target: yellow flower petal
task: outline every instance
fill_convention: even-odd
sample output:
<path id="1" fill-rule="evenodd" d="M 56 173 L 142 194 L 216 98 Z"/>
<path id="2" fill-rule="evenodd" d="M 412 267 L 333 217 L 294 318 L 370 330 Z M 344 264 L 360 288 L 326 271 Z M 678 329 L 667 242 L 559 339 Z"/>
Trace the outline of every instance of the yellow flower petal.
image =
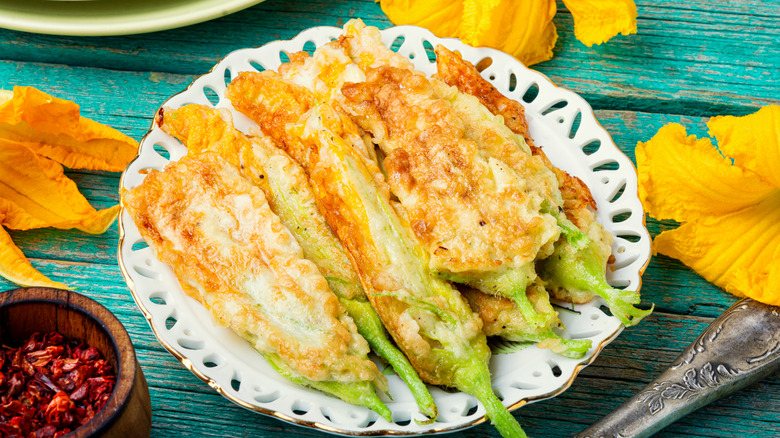
<path id="1" fill-rule="evenodd" d="M 767 303 L 780 304 L 780 279 L 778 269 L 780 263 L 780 189 L 756 205 L 726 215 L 709 217 L 686 223 L 674 230 L 663 232 L 654 240 L 654 249 L 658 252 L 680 260 L 712 283 L 738 296 L 748 295 Z"/>
<path id="2" fill-rule="evenodd" d="M 739 272 L 738 281 L 747 286 L 743 288 L 745 295 L 761 302 L 772 305 L 780 306 L 780 293 L 776 292 L 780 289 L 780 246 L 778 246 L 773 259 L 773 263 L 765 269 L 760 272 L 755 273 L 743 270 Z M 749 287 L 753 285 L 757 287 Z"/>
<path id="3" fill-rule="evenodd" d="M 103 233 L 117 217 L 119 207 L 115 206 L 101 211 L 96 211 L 80 193 L 75 183 L 66 177 L 60 164 L 38 155 L 27 148 L 0 138 L 0 212 L 4 217 L 2 223 L 8 228 L 21 230 L 44 227 L 66 228 L 76 228 L 89 233 Z"/>
<path id="4" fill-rule="evenodd" d="M 414 25 L 426 28 L 439 37 L 452 37 L 456 36 L 463 10 L 461 1 L 439 0 L 422 1 L 418 0 L 381 0 L 381 9 L 395 25 Z"/>
<path id="5" fill-rule="evenodd" d="M 114 129 L 80 116 L 78 105 L 70 101 L 53 97 L 35 88 L 16 86 L 11 96 L 7 91 L 0 95 L 0 137 L 21 144 L 70 168 L 78 168 L 95 170 L 122 171 L 125 167 L 136 155 L 138 145 L 136 141 Z"/>
<path id="6" fill-rule="evenodd" d="M 460 1 L 382 0 L 382 8 L 394 24 L 410 24 L 426 27 L 439 37 L 457 37 L 467 44 L 474 46 L 483 46 L 495 48 L 511 54 L 528 66 L 551 59 L 553 55 L 552 50 L 557 39 L 557 33 L 552 20 L 556 12 L 556 4 L 554 0 L 531 0 L 520 2 L 508 0 L 466 0 Z"/>
<path id="7" fill-rule="evenodd" d="M 712 118 L 708 123 L 710 134 L 717 139 L 720 150 L 726 155 L 734 159 L 737 166 L 750 170 L 761 176 L 776 187 L 780 188 L 780 105 L 770 105 L 762 108 L 756 113 L 741 117 L 725 116 Z"/>
<path id="8" fill-rule="evenodd" d="M 557 33 L 552 20 L 556 12 L 555 0 L 538 0 L 518 2 L 507 0 L 465 0 L 463 18 L 459 31 L 459 36 L 465 43 L 475 46 L 486 46 L 496 48 L 511 54 L 528 66 L 551 59 L 553 55 L 552 50 L 557 39 Z"/>
<path id="9" fill-rule="evenodd" d="M 673 219 L 681 222 L 695 220 L 705 216 L 726 214 L 757 203 L 774 191 L 774 187 L 755 174 L 732 165 L 730 160 L 721 156 L 708 138 L 698 139 L 694 136 L 687 136 L 685 128 L 678 124 L 668 124 L 660 129 L 652 139 L 645 143 L 639 143 L 636 149 L 640 198 L 648 213 L 658 219 Z"/>
<path id="10" fill-rule="evenodd" d="M 48 278 L 35 269 L 17 246 L 13 242 L 10 236 L 4 228 L 0 227 L 0 276 L 1 276 L 19 285 L 27 287 L 49 287 L 65 289 L 70 289 L 67 285 L 53 281 Z M 0 223 L 2 220 L 2 215 L 0 215 Z"/>
<path id="11" fill-rule="evenodd" d="M 210 150 L 217 151 L 223 156 L 228 158 L 233 165 L 241 167 L 242 150 L 252 149 L 246 136 L 238 136 L 238 131 L 233 128 L 232 122 L 225 123 L 222 112 L 202 105 L 190 104 L 176 109 L 165 107 L 157 114 L 157 120 L 166 132 L 178 138 L 183 139 L 190 154 L 197 154 Z"/>
<path id="12" fill-rule="evenodd" d="M 575 28 L 575 37 L 589 47 L 593 45 L 605 42 L 619 33 L 625 35 L 637 33 L 637 9 L 633 0 L 563 0 L 566 6 L 573 15 Z"/>
<path id="13" fill-rule="evenodd" d="M 749 296 L 766 303 L 780 305 L 780 188 L 776 184 L 776 175 L 780 162 L 780 132 L 778 128 L 780 117 L 777 107 L 767 107 L 752 115 L 743 117 L 720 117 L 712 119 L 708 125 L 718 140 L 720 150 L 735 157 L 734 164 L 715 150 L 709 139 L 696 140 L 694 136 L 687 137 L 684 128 L 675 124 L 666 125 L 647 144 L 639 143 L 636 150 L 640 185 L 640 196 L 650 214 L 658 219 L 671 218 L 684 223 L 679 228 L 661 233 L 654 241 L 654 250 L 678 259 L 718 286 L 738 296 Z"/>

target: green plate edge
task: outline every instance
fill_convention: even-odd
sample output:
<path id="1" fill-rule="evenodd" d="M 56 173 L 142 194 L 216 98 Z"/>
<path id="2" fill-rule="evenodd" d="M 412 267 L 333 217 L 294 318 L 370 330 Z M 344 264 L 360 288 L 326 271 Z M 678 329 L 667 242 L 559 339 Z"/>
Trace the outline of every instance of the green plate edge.
<path id="1" fill-rule="evenodd" d="M 81 36 L 103 36 L 136 34 L 170 29 L 198 23 L 230 14 L 261 2 L 264 0 L 0 0 L 0 27 L 15 30 L 43 34 Z"/>

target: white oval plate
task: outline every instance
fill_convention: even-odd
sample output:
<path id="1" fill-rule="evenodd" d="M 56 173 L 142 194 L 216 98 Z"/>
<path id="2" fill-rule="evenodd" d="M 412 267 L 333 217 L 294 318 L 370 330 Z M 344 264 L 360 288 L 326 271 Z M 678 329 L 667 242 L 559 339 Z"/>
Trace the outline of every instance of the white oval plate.
<path id="1" fill-rule="evenodd" d="M 227 328 L 216 325 L 203 306 L 184 294 L 170 268 L 157 260 L 145 244 L 127 211 L 120 214 L 119 264 L 136 301 L 161 343 L 186 367 L 227 398 L 243 407 L 296 424 L 345 435 L 406 435 L 453 431 L 485 422 L 485 411 L 471 395 L 431 388 L 440 413 L 436 422 L 426 424 L 414 420 L 424 420 L 404 383 L 395 375 L 388 376 L 391 399 L 383 396 L 394 417 L 390 423 L 364 407 L 353 406 L 325 394 L 295 385 L 276 374 L 259 354 Z M 583 180 L 591 189 L 598 205 L 598 220 L 616 236 L 613 251 L 616 260 L 607 273 L 612 285 L 638 290 L 650 255 L 650 239 L 644 224 L 644 214 L 636 192 L 637 178 L 633 164 L 617 147 L 596 120 L 590 107 L 580 96 L 556 86 L 544 75 L 526 68 L 513 57 L 493 49 L 469 47 L 453 39 L 440 39 L 421 27 L 401 26 L 382 30 L 383 41 L 411 59 L 419 70 L 431 74 L 436 70 L 426 51 L 440 42 L 475 64 L 489 56 L 493 62 L 483 73 L 502 93 L 521 102 L 529 89 L 537 89 L 536 96 L 524 105 L 532 135 L 554 164 Z M 509 409 L 557 395 L 569 387 L 578 372 L 623 330 L 619 320 L 600 311 L 603 301 L 595 300 L 589 304 L 576 306 L 577 313 L 560 311 L 565 328 L 564 337 L 592 339 L 593 347 L 583 359 L 568 359 L 534 346 L 514 353 L 493 356 L 490 364 L 494 388 Z M 323 45 L 342 33 L 340 28 L 319 27 L 306 30 L 291 40 L 275 41 L 258 48 L 239 50 L 228 55 L 207 74 L 194 81 L 185 91 L 172 97 L 163 105 L 175 108 L 191 102 L 232 109 L 224 94 L 227 82 L 241 71 L 278 68 L 286 51 L 290 53 Z M 147 168 L 162 169 L 168 162 L 186 155 L 186 148 L 154 125 L 141 142 L 139 154 L 122 175 L 121 188 L 133 188 L 140 184 Z M 236 126 L 246 131 L 252 122 L 234 111 Z"/>

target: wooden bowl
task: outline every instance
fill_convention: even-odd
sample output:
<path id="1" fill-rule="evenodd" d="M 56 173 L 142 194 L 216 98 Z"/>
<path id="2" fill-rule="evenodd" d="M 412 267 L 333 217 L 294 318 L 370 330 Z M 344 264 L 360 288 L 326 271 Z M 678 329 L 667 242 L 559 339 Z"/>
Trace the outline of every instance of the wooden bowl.
<path id="1" fill-rule="evenodd" d="M 66 338 L 81 339 L 88 345 L 97 348 L 106 360 L 110 362 L 116 374 L 116 383 L 111 396 L 103 408 L 88 422 L 67 435 L 68 438 L 100 437 L 149 437 L 151 427 L 151 408 L 149 392 L 145 378 L 136 357 L 129 335 L 118 319 L 106 308 L 90 298 L 75 292 L 50 288 L 20 288 L 0 293 L 0 340 L 3 344 L 17 347 L 34 333 L 38 332 L 44 334 L 55 330 Z"/>

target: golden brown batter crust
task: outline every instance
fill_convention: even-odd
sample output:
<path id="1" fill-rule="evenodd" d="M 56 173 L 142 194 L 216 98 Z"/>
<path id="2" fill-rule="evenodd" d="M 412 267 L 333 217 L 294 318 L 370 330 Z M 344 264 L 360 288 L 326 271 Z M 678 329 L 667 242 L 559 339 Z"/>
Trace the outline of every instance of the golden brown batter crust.
<path id="1" fill-rule="evenodd" d="M 500 336 L 512 340 L 515 333 L 534 333 L 540 328 L 529 325 L 523 318 L 512 301 L 506 298 L 487 294 L 467 287 L 460 287 L 460 291 L 467 300 L 474 311 L 479 315 L 483 322 L 483 332 L 488 336 Z M 539 283 L 532 283 L 527 290 L 528 297 L 539 313 L 549 314 L 548 324 L 544 327 L 555 326 L 559 321 L 549 301 L 549 296 L 543 285 Z"/>
<path id="2" fill-rule="evenodd" d="M 123 193 L 123 204 L 134 219 L 141 233 L 160 261 L 171 265 L 188 293 L 207 307 L 215 318 L 248 340 L 261 352 L 276 354 L 302 376 L 311 380 L 374 381 L 382 388 L 385 380 L 371 361 L 367 359 L 368 346 L 314 264 L 304 258 L 299 246 L 270 209 L 261 190 L 242 177 L 234 167 L 216 154 L 208 152 L 195 157 L 188 156 L 168 165 L 163 172 L 151 171 L 140 186 Z"/>
<path id="3" fill-rule="evenodd" d="M 289 101 L 306 102 L 312 94 L 308 89 L 287 83 L 280 76 L 265 72 L 261 74 L 243 73 L 230 83 L 227 94 L 235 108 L 248 115 L 287 150 L 307 172 L 314 187 L 320 209 L 350 255 L 371 303 L 387 329 L 424 381 L 433 384 L 448 384 L 447 373 L 453 372 L 435 360 L 435 349 L 442 347 L 438 340 L 424 334 L 439 324 L 431 320 L 431 308 L 453 313 L 452 317 L 460 319 L 457 342 L 476 342 L 481 336 L 481 322 L 470 310 L 458 293 L 442 283 L 437 286 L 426 283 L 426 287 L 444 287 L 456 296 L 457 302 L 447 301 L 447 295 L 434 289 L 418 288 L 417 283 L 425 274 L 417 271 L 413 278 L 405 277 L 410 271 L 415 272 L 419 267 L 397 267 L 391 262 L 396 252 L 410 251 L 409 247 L 398 250 L 395 232 L 406 233 L 402 225 L 386 218 L 394 215 L 387 186 L 376 176 L 381 174 L 374 163 L 360 157 L 359 148 L 349 143 L 348 138 L 353 138 L 357 130 L 352 121 L 335 111 L 326 104 L 303 111 L 304 107 L 285 105 Z M 281 96 L 270 90 L 283 90 L 293 96 Z M 406 301 L 413 286 L 419 294 Z M 298 120 L 294 123 L 279 125 L 279 120 Z M 375 210 L 381 203 L 388 211 Z M 353 178 L 355 171 L 363 177 Z M 399 257 L 408 261 L 408 254 Z M 381 197 L 381 202 L 370 201 Z M 358 179 L 365 184 L 355 184 Z"/>
<path id="4" fill-rule="evenodd" d="M 528 126 L 525 116 L 524 107 L 517 102 L 504 96 L 491 84 L 482 77 L 476 67 L 468 61 L 463 60 L 459 53 L 451 51 L 441 45 L 437 45 L 435 51 L 437 58 L 437 73 L 435 77 L 449 85 L 454 86 L 461 92 L 475 96 L 493 113 L 504 117 L 504 123 L 514 132 L 523 136 L 529 146 L 533 147 L 534 143 L 528 131 Z"/>
<path id="5" fill-rule="evenodd" d="M 435 49 L 437 56 L 437 73 L 436 77 L 449 85 L 454 86 L 460 91 L 474 96 L 494 114 L 502 116 L 507 127 L 517 134 L 522 135 L 534 154 L 543 158 L 545 165 L 553 171 L 557 177 L 564 202 L 563 208 L 567 217 L 583 231 L 587 231 L 589 220 L 588 208 L 595 209 L 596 205 L 591 193 L 583 181 L 553 166 L 540 147 L 535 145 L 529 131 L 523 106 L 518 102 L 504 96 L 488 81 L 484 79 L 474 65 L 462 59 L 461 55 L 438 44 Z"/>
<path id="6" fill-rule="evenodd" d="M 435 268 L 450 272 L 484 272 L 533 260 L 556 224 L 538 213 L 520 183 L 501 184 L 498 174 L 503 163 L 484 154 L 480 144 L 466 137 L 466 127 L 448 100 L 433 97 L 433 86 L 425 77 L 409 70 L 385 66 L 368 70 L 366 82 L 345 85 L 342 89 L 345 110 L 365 130 L 371 133 L 386 155 L 384 162 L 388 183 L 402 204 L 416 235 L 432 256 L 431 263 Z"/>

